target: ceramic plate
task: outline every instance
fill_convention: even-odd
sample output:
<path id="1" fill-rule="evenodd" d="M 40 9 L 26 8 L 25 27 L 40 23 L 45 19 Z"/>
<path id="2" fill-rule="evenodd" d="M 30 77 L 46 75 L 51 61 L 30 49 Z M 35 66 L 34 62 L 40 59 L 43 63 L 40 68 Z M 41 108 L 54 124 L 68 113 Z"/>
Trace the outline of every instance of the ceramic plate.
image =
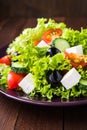
<path id="1" fill-rule="evenodd" d="M 47 101 L 40 99 L 29 99 L 29 97 L 28 97 L 22 92 L 17 91 L 13 90 L 8 90 L 0 89 L 0 93 L 4 95 L 9 98 L 14 99 L 14 100 L 26 103 L 36 105 L 51 106 L 75 106 L 87 104 L 87 98 L 82 98 L 72 99 L 69 101 L 60 101 L 59 97 L 58 99 L 54 99 L 54 100 L 50 102 L 51 101 Z M 7 47 L 6 45 L 5 47 L 1 48 L 0 55 L 0 57 L 4 55 L 5 55 L 5 51 Z"/>

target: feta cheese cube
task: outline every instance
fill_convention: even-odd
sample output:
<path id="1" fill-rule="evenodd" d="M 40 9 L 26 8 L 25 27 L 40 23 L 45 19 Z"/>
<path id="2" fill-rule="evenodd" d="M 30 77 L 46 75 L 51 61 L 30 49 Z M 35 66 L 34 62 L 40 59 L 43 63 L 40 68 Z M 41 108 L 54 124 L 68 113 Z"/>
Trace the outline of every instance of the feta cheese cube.
<path id="1" fill-rule="evenodd" d="M 35 86 L 33 76 L 30 72 L 29 74 L 24 77 L 22 81 L 18 84 L 26 94 L 28 94 L 34 90 Z"/>
<path id="2" fill-rule="evenodd" d="M 71 88 L 78 83 L 81 77 L 81 76 L 75 68 L 72 68 L 70 71 L 65 74 L 61 81 L 62 85 L 67 89 L 70 89 Z"/>
<path id="3" fill-rule="evenodd" d="M 79 54 L 83 55 L 83 52 L 82 45 L 77 45 L 79 46 L 76 46 L 69 48 L 66 49 L 66 52 L 71 53 Z"/>
<path id="4" fill-rule="evenodd" d="M 40 47 L 47 47 L 45 46 L 49 47 L 49 45 L 43 40 L 39 42 L 37 46 Z"/>

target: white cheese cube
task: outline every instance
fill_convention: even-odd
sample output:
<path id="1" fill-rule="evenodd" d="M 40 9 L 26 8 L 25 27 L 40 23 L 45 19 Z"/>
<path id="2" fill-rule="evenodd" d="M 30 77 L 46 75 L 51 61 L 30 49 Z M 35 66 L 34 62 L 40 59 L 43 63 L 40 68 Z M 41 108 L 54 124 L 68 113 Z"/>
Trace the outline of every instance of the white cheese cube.
<path id="1" fill-rule="evenodd" d="M 49 45 L 43 40 L 39 42 L 37 46 L 40 47 L 49 47 Z"/>
<path id="2" fill-rule="evenodd" d="M 71 88 L 78 83 L 81 77 L 81 76 L 75 68 L 73 68 L 65 74 L 61 81 L 62 85 L 67 89 L 70 89 Z"/>
<path id="3" fill-rule="evenodd" d="M 69 48 L 66 49 L 66 52 L 71 53 L 79 54 L 83 55 L 83 52 L 82 45 L 77 45 L 79 46 L 76 46 Z"/>
<path id="4" fill-rule="evenodd" d="M 29 74 L 24 77 L 22 81 L 18 84 L 26 94 L 28 94 L 34 90 L 35 86 L 33 76 L 30 72 Z"/>

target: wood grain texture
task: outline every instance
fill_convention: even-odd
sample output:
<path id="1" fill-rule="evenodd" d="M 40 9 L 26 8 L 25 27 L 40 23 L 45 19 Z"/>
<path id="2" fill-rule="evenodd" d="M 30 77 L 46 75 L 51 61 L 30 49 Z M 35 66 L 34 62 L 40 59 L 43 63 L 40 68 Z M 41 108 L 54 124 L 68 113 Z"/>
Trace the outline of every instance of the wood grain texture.
<path id="1" fill-rule="evenodd" d="M 28 17 L 32 18 L 41 17 L 57 17 L 61 16 L 68 17 L 86 17 L 87 15 L 87 0 L 58 0 L 29 0 L 0 0 L 0 17 Z"/>
<path id="2" fill-rule="evenodd" d="M 22 130 L 36 130 L 34 129 L 39 130 L 62 130 L 63 122 L 62 108 L 57 108 L 59 109 L 54 108 L 40 107 L 41 106 L 37 107 L 39 106 L 22 105 L 21 108 L 18 118 L 17 122 L 16 123 L 15 129 L 17 130 L 21 129 Z"/>
<path id="3" fill-rule="evenodd" d="M 21 20 L 19 19 L 20 20 L 14 19 L 9 19 L 11 20 L 8 19 L 6 23 L 5 22 L 2 28 L 1 26 L 0 33 L 0 43 L 3 47 L 3 44 L 6 45 L 13 41 L 15 37 L 19 35 L 22 30 L 22 26 L 23 26 L 26 20 L 22 19 Z"/>
<path id="4" fill-rule="evenodd" d="M 0 130 L 14 130 L 14 128 L 17 118 L 19 112 L 20 104 L 21 103 L 17 103 L 16 101 L 16 103 L 12 100 L 10 100 L 7 98 L 1 95 L 0 96 Z"/>
<path id="5" fill-rule="evenodd" d="M 64 109 L 64 130 L 86 130 L 87 128 L 87 105 L 82 106 L 69 108 Z"/>
<path id="6" fill-rule="evenodd" d="M 85 17 L 80 17 L 82 18 L 66 18 L 65 22 L 68 28 L 69 27 L 70 27 L 74 29 L 81 30 L 81 26 L 83 28 L 87 28 L 87 17 L 83 18 Z"/>

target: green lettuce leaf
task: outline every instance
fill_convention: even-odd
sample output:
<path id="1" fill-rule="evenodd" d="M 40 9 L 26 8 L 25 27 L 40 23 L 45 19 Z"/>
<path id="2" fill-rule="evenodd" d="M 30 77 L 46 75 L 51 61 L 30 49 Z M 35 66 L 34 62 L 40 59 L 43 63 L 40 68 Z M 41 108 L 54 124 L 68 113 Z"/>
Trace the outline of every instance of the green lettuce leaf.
<path id="1" fill-rule="evenodd" d="M 11 69 L 10 70 L 10 66 L 4 64 L 0 64 L 0 88 L 4 85 L 7 89 L 7 79 L 8 73 L 9 73 Z"/>

